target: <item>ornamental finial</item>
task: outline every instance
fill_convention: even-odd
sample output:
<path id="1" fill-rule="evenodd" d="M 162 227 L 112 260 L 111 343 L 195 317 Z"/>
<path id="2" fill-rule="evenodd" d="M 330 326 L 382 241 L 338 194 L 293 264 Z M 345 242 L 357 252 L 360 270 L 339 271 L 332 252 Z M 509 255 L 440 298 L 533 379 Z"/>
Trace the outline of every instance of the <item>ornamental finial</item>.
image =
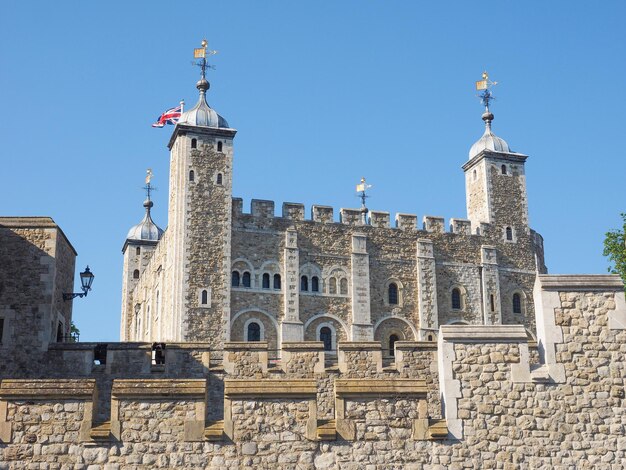
<path id="1" fill-rule="evenodd" d="M 201 81 L 206 81 L 206 72 L 207 68 L 214 69 L 214 66 L 207 63 L 207 57 L 217 54 L 216 50 L 207 50 L 208 42 L 206 39 L 203 39 L 201 43 L 201 48 L 194 48 L 194 57 L 195 61 L 192 62 L 193 65 L 198 65 L 201 69 Z"/>
<path id="2" fill-rule="evenodd" d="M 366 190 L 372 187 L 372 185 L 366 183 L 365 177 L 361 177 L 360 184 L 356 185 L 356 189 L 357 195 L 361 200 L 362 205 L 361 203 L 362 222 L 365 226 L 367 223 L 367 216 L 368 210 L 366 206 L 366 200 L 369 196 L 366 194 Z"/>
<path id="3" fill-rule="evenodd" d="M 485 107 L 485 112 L 489 114 L 489 103 L 495 99 L 490 91 L 490 87 L 497 85 L 498 82 L 491 81 L 486 70 L 482 74 L 482 79 L 476 82 L 476 91 L 483 91 L 479 95 L 482 103 Z"/>

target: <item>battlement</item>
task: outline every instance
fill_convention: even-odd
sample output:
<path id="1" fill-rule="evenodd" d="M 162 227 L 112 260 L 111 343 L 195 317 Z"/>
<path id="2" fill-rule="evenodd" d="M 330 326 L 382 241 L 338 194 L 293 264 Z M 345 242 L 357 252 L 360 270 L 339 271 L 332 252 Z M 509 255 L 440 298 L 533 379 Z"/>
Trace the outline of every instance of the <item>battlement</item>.
<path id="1" fill-rule="evenodd" d="M 335 222 L 335 209 L 329 206 L 315 205 L 311 206 L 310 219 L 305 217 L 305 205 L 301 203 L 283 202 L 281 216 L 277 217 L 275 213 L 275 202 L 270 200 L 251 199 L 250 212 L 243 212 L 243 198 L 232 198 L 232 209 L 233 217 L 249 216 L 261 219 L 280 219 L 296 221 L 311 221 L 324 224 L 331 224 L 336 223 L 351 226 L 363 226 L 363 211 L 359 208 L 340 208 L 338 213 L 339 221 Z M 466 235 L 471 235 L 471 222 L 465 219 L 451 218 L 447 232 L 445 226 L 445 218 L 436 216 L 424 216 L 422 220 L 421 229 L 418 225 L 418 216 L 414 214 L 396 213 L 392 227 L 389 211 L 368 211 L 368 226 L 383 228 L 395 228 L 408 231 L 416 231 L 420 230 L 432 233 L 452 233 Z M 488 224 L 482 224 L 478 236 L 488 229 Z"/>

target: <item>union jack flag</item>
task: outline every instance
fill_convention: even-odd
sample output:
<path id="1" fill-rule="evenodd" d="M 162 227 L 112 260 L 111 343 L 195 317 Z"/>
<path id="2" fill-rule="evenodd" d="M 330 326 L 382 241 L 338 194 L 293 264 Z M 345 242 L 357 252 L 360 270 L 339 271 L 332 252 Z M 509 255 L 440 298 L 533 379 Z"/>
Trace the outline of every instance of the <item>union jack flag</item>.
<path id="1" fill-rule="evenodd" d="M 152 127 L 162 128 L 167 124 L 171 125 L 175 125 L 178 121 L 181 115 L 182 106 L 181 108 L 180 104 L 178 107 L 172 108 L 166 111 L 159 116 L 154 124 L 152 124 Z"/>

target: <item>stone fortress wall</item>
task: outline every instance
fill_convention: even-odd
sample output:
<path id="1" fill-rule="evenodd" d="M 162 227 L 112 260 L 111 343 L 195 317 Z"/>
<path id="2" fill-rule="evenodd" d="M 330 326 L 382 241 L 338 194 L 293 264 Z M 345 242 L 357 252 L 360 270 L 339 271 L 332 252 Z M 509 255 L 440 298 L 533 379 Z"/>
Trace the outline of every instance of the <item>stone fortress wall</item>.
<path id="1" fill-rule="evenodd" d="M 623 285 L 617 276 L 538 276 L 534 289 L 538 341 L 531 344 L 522 325 L 441 325 L 437 342 L 397 341 L 393 361 L 384 359 L 379 342 L 339 341 L 337 358 L 329 358 L 320 342 L 283 343 L 280 361 L 271 360 L 266 342 L 226 342 L 223 355 L 216 355 L 205 343 L 166 344 L 164 364 L 154 364 L 149 343 L 112 343 L 94 359 L 94 344 L 51 344 L 46 352 L 33 352 L 29 368 L 9 377 L 4 375 L 0 384 L 0 468 L 322 468 L 619 468 L 626 457 L 626 306 Z"/>

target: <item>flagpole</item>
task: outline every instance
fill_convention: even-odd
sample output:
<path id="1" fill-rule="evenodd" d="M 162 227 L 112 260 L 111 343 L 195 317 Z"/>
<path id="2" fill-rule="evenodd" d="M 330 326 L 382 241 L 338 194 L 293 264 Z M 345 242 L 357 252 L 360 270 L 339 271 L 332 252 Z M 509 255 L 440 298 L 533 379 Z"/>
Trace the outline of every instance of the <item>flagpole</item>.
<path id="1" fill-rule="evenodd" d="M 180 101 L 181 113 L 181 115 L 184 111 L 184 99 Z"/>

